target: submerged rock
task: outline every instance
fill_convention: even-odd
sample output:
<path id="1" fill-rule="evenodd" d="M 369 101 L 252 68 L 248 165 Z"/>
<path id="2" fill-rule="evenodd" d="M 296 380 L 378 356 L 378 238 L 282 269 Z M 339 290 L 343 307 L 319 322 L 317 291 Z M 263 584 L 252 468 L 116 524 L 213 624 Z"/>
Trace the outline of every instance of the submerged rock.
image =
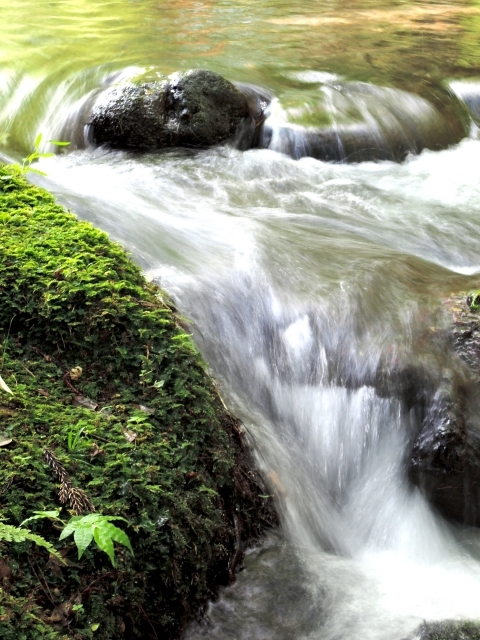
<path id="1" fill-rule="evenodd" d="M 410 154 L 419 154 L 425 149 L 440 150 L 458 142 L 468 134 L 468 120 L 462 107 L 453 95 L 447 92 L 442 93 L 444 101 L 441 108 L 422 97 L 402 90 L 358 82 L 335 82 L 321 87 L 318 106 L 303 109 L 307 112 L 310 127 L 290 125 L 288 121 L 281 122 L 275 114 L 266 120 L 258 146 L 278 151 L 297 159 L 306 156 L 333 162 L 355 162 L 389 160 L 402 161 Z M 330 126 L 315 126 L 316 118 L 322 125 L 326 118 L 334 123 Z"/>
<path id="2" fill-rule="evenodd" d="M 176 146 L 205 147 L 218 144 L 232 137 L 242 121 L 249 118 L 250 114 L 246 97 L 230 82 L 214 72 L 203 70 L 194 70 L 183 73 L 175 73 L 164 80 L 140 84 L 128 83 L 111 87 L 101 94 L 92 111 L 88 124 L 88 138 L 96 145 L 107 144 L 115 148 L 153 150 Z"/>

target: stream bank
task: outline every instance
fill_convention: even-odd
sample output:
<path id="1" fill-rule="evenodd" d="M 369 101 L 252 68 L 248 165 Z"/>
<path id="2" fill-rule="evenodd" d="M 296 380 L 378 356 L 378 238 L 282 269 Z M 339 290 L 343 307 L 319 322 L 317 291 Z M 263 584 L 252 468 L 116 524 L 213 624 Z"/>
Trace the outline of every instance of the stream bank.
<path id="1" fill-rule="evenodd" d="M 118 549 L 115 568 L 104 553 L 90 545 L 79 562 L 73 541 L 58 542 L 59 530 L 48 520 L 35 520 L 30 527 L 62 551 L 66 567 L 31 543 L 0 543 L 3 587 L 0 592 L 0 636 L 5 639 L 66 638 L 177 638 L 185 621 L 193 617 L 220 584 L 230 582 L 241 563 L 242 549 L 259 537 L 265 528 L 276 523 L 275 513 L 260 476 L 255 472 L 241 424 L 226 410 L 213 383 L 171 303 L 157 287 L 146 282 L 140 270 L 108 236 L 64 210 L 47 191 L 32 186 L 9 168 L 0 168 L 0 286 L 1 375 L 14 394 L 1 393 L 2 437 L 12 442 L 0 448 L 0 509 L 6 523 L 17 525 L 36 511 L 60 509 L 57 479 L 44 460 L 44 451 L 53 453 L 69 474 L 73 485 L 84 491 L 99 513 L 127 518 L 122 526 L 130 538 L 135 556 Z M 62 516 L 68 517 L 68 505 L 63 507 Z"/>

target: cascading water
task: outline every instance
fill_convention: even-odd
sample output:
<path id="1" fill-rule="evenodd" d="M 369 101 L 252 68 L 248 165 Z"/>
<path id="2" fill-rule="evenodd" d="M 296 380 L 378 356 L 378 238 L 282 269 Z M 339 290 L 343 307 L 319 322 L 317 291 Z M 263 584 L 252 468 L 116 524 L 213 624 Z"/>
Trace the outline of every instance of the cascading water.
<path id="1" fill-rule="evenodd" d="M 276 62 L 268 58 L 256 69 L 237 30 L 254 16 L 252 29 L 260 29 L 256 5 L 244 2 L 236 9 L 220 1 L 217 13 L 203 5 L 181 19 L 181 7 L 168 10 L 183 25 L 198 9 L 216 34 L 223 24 L 245 65 L 237 64 L 235 56 L 212 67 L 237 81 L 268 85 L 281 98 L 272 104 L 264 147 L 242 152 L 228 146 L 199 151 L 177 149 L 140 155 L 104 149 L 76 149 L 84 141 L 85 106 L 103 82 L 130 65 L 159 63 L 152 43 L 137 58 L 122 48 L 123 38 L 141 50 L 143 28 L 154 43 L 157 22 L 167 28 L 151 2 L 144 15 L 133 2 L 126 5 L 124 21 L 94 58 L 83 43 L 78 56 L 53 72 L 51 60 L 41 63 L 45 40 L 33 44 L 39 74 L 11 67 L 0 75 L 2 94 L 0 120 L 7 137 L 2 146 L 6 155 L 19 157 L 41 131 L 45 139 L 71 136 L 73 150 L 39 163 L 48 176 L 36 178 L 66 205 L 122 242 L 146 271 L 172 295 L 191 324 L 195 339 L 221 384 L 222 394 L 247 426 L 258 463 L 277 498 L 282 527 L 248 555 L 245 569 L 208 609 L 206 619 L 187 628 L 184 639 L 261 640 L 404 640 L 424 620 L 480 618 L 480 532 L 444 521 L 408 479 L 407 462 L 421 419 L 398 395 L 382 393 L 373 382 L 379 366 L 388 377 L 400 361 L 405 365 L 428 359 L 433 368 L 452 370 L 461 365 L 432 338 L 447 322 L 439 310 L 445 295 L 478 286 L 480 217 L 480 145 L 474 124 L 471 137 L 448 149 L 409 157 L 402 163 L 329 164 L 306 156 L 296 161 L 276 150 L 298 157 L 308 135 L 296 124 L 285 134 L 285 118 L 305 120 L 320 97 L 334 121 L 323 123 L 335 137 L 349 125 L 341 117 L 368 124 L 388 157 L 389 135 L 413 151 L 419 127 L 437 117 L 433 107 L 400 91 L 367 89 L 365 84 L 342 84 L 339 59 L 352 69 L 354 60 L 338 48 L 293 64 L 277 50 L 283 73 L 263 82 Z M 366 5 L 337 15 L 292 17 L 294 26 L 332 24 L 340 31 L 349 23 L 354 42 L 361 38 L 353 26 L 372 15 Z M 43 26 L 41 35 L 57 51 L 74 9 L 65 6 L 58 28 Z M 169 73 L 184 46 L 166 29 Z M 286 19 L 287 6 L 269 2 L 268 28 Z M 473 85 L 458 82 L 451 87 L 475 111 Z M 201 34 L 182 66 L 191 68 L 202 46 Z M 101 14 L 92 15 L 92 34 L 106 35 Z M 370 66 L 377 85 L 388 85 L 375 58 Z M 396 8 L 389 18 L 402 24 L 413 18 Z M 298 35 L 285 32 L 291 52 Z M 102 64 L 118 51 L 119 64 Z M 414 67 L 415 56 L 406 52 L 407 63 Z M 316 40 L 312 29 L 306 47 Z M 233 10 L 236 23 L 227 22 Z"/>

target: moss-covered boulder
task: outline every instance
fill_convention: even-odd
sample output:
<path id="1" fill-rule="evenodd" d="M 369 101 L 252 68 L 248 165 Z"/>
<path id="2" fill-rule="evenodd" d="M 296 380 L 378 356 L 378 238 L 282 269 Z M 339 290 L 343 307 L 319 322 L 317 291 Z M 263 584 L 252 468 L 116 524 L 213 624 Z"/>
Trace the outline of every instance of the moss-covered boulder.
<path id="1" fill-rule="evenodd" d="M 57 547 L 66 560 L 64 565 L 35 544 L 0 542 L 0 637 L 7 640 L 75 638 L 177 638 L 184 622 L 198 611 L 219 583 L 231 580 L 243 546 L 275 518 L 259 476 L 252 470 L 239 423 L 225 409 L 200 358 L 161 291 L 146 282 L 137 266 L 104 234 L 62 209 L 47 192 L 29 185 L 24 179 L 4 168 L 0 170 L 0 375 L 14 394 L 0 393 L 0 517 L 16 526 L 35 511 L 62 509 L 60 517 L 68 521 L 73 503 L 60 505 L 59 478 L 51 464 L 52 455 L 67 473 L 72 486 L 84 492 L 99 513 L 126 518 L 119 524 L 129 536 L 135 555 L 119 546 L 115 568 L 106 554 L 91 544 L 79 562 L 72 537 L 59 541 L 60 526 L 48 519 L 31 521 L 28 526 Z"/>
<path id="2" fill-rule="evenodd" d="M 230 82 L 214 72 L 203 70 L 194 70 L 189 72 L 175 73 L 163 80 L 143 83 L 127 83 L 114 86 L 101 93 L 92 111 L 88 124 L 88 136 L 95 145 L 107 144 L 115 148 L 153 150 L 176 146 L 206 147 L 218 144 L 232 137 L 242 121 L 251 118 L 246 97 Z"/>

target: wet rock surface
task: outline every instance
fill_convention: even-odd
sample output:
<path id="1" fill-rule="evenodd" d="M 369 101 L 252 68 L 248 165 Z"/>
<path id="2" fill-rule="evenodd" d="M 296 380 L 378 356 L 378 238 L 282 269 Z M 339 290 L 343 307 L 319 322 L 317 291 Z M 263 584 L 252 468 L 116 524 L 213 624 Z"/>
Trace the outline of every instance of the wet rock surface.
<path id="1" fill-rule="evenodd" d="M 402 161 L 410 154 L 419 154 L 425 149 L 440 150 L 458 142 L 468 134 L 468 121 L 464 108 L 453 95 L 443 92 L 440 99 L 435 96 L 434 103 L 416 94 L 388 87 L 382 87 L 360 82 L 335 82 L 323 86 L 319 94 L 319 104 L 311 112 L 305 109 L 313 126 L 303 127 L 271 125 L 267 118 L 259 143 L 260 147 L 273 149 L 297 159 L 307 156 L 330 162 L 356 162 L 389 160 Z M 319 120 L 325 119 L 327 103 L 330 116 L 335 120 L 332 126 L 315 127 L 316 116 Z"/>
<path id="2" fill-rule="evenodd" d="M 216 73 L 203 70 L 196 70 L 183 73 L 175 73 L 161 81 L 140 84 L 128 83 L 112 87 L 101 94 L 94 107 L 87 126 L 89 140 L 96 145 L 108 144 L 114 148 L 152 150 L 175 146 L 205 147 L 221 143 L 234 135 L 239 124 L 250 117 L 247 99 L 234 85 Z"/>
<path id="3" fill-rule="evenodd" d="M 414 442 L 409 467 L 409 476 L 413 483 L 418 486 L 434 506 L 447 518 L 475 526 L 480 525 L 480 423 L 478 417 L 480 413 L 480 357 L 480 315 L 470 309 L 468 298 L 464 295 L 446 300 L 446 310 L 452 321 L 449 338 L 458 362 L 453 369 L 443 372 L 437 381 L 430 379 L 425 386 L 435 389 L 432 393 L 427 393 L 420 403 L 422 416 L 420 431 Z"/>
<path id="4" fill-rule="evenodd" d="M 241 150 L 256 148 L 270 149 L 298 159 L 306 156 L 329 162 L 402 161 L 410 154 L 420 154 L 424 149 L 439 150 L 457 143 L 468 135 L 471 119 L 475 117 L 480 91 L 470 88 L 468 95 L 458 95 L 447 89 L 430 90 L 430 99 L 401 90 L 358 82 L 336 82 L 319 87 L 319 102 L 311 114 L 306 106 L 311 121 L 308 126 L 300 126 L 278 117 L 273 108 L 274 96 L 265 88 L 241 83 L 233 84 L 218 74 L 206 69 L 175 73 L 165 78 L 157 76 L 151 81 L 121 82 L 103 90 L 97 90 L 86 97 L 84 106 L 65 124 L 71 133 L 63 132 L 76 146 L 84 146 L 77 141 L 86 133 L 85 144 L 104 145 L 122 149 L 153 150 L 182 146 L 204 148 L 232 140 L 235 147 Z M 333 124 L 317 126 L 326 119 Z"/>
<path id="5" fill-rule="evenodd" d="M 472 621 L 441 621 L 439 622 L 431 622 L 422 624 L 407 640 L 480 640 L 480 623 Z"/>

